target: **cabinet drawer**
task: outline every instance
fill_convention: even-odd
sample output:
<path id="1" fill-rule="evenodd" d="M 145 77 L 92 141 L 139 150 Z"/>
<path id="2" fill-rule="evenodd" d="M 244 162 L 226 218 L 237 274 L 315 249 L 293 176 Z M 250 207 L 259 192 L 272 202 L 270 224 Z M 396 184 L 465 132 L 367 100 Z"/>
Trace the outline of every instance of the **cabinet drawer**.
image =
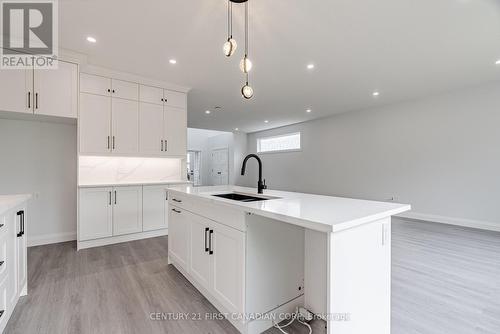
<path id="1" fill-rule="evenodd" d="M 7 300 L 7 292 L 8 284 L 7 279 L 3 279 L 0 283 L 0 332 L 2 332 L 5 327 L 8 320 L 7 316 L 10 312 L 10 310 L 6 309 L 11 305 L 8 305 Z"/>
<path id="2" fill-rule="evenodd" d="M 109 78 L 84 73 L 80 73 L 80 92 L 109 96 L 112 94 L 110 92 L 111 88 L 111 79 Z"/>
<path id="3" fill-rule="evenodd" d="M 243 211 L 227 206 L 223 206 L 206 200 L 202 200 L 181 194 L 177 192 L 173 192 L 169 194 L 169 204 L 173 205 L 214 221 L 227 226 L 238 230 L 244 232 L 246 231 L 245 219 L 245 215 Z"/>
<path id="4" fill-rule="evenodd" d="M 139 85 L 136 83 L 125 81 L 113 79 L 112 82 L 112 96 L 114 97 L 126 99 L 133 100 L 137 101 L 139 97 Z"/>
<path id="5" fill-rule="evenodd" d="M 163 105 L 163 89 L 161 88 L 143 85 L 140 85 L 139 97 L 141 102 L 144 102 L 151 103 L 159 105 Z"/>
<path id="6" fill-rule="evenodd" d="M 0 216 L 0 239 L 7 235 L 7 230 L 6 217 L 4 216 Z"/>
<path id="7" fill-rule="evenodd" d="M 3 281 L 7 275 L 7 271 L 8 261 L 12 261 L 14 259 L 8 259 L 7 256 L 7 249 L 8 245 L 7 244 L 8 237 L 6 234 L 2 237 L 0 237 L 0 281 Z"/>
<path id="8" fill-rule="evenodd" d="M 166 105 L 181 108 L 186 108 L 186 94 L 184 93 L 166 90 L 164 90 L 164 97 L 166 104 Z"/>

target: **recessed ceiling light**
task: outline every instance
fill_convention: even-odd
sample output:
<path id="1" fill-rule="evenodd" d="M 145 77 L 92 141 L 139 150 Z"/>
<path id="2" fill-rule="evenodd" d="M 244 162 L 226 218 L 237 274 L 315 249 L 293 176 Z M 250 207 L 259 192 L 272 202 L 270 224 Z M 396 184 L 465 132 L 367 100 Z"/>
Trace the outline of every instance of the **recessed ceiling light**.
<path id="1" fill-rule="evenodd" d="M 500 65 L 500 59 L 495 62 L 496 65 Z"/>
<path id="2" fill-rule="evenodd" d="M 311 109 L 307 109 L 306 112 L 309 113 L 313 111 Z"/>
<path id="3" fill-rule="evenodd" d="M 265 120 L 264 123 L 269 123 L 269 121 L 267 120 Z"/>
<path id="4" fill-rule="evenodd" d="M 206 114 L 210 114 L 212 112 L 210 110 L 206 110 L 205 112 Z"/>
<path id="5" fill-rule="evenodd" d="M 93 36 L 89 36 L 86 38 L 88 42 L 92 43 L 96 43 L 97 42 L 96 38 L 92 37 Z"/>
<path id="6" fill-rule="evenodd" d="M 236 128 L 233 130 L 238 131 L 239 131 L 239 128 Z"/>
<path id="7" fill-rule="evenodd" d="M 376 91 L 372 93 L 372 96 L 377 97 L 381 94 L 377 91 Z"/>
<path id="8" fill-rule="evenodd" d="M 171 64 L 175 64 L 178 62 L 174 59 L 170 59 L 169 62 Z"/>
<path id="9" fill-rule="evenodd" d="M 308 64 L 307 67 L 307 69 L 314 69 L 315 67 L 315 65 L 313 64 Z"/>

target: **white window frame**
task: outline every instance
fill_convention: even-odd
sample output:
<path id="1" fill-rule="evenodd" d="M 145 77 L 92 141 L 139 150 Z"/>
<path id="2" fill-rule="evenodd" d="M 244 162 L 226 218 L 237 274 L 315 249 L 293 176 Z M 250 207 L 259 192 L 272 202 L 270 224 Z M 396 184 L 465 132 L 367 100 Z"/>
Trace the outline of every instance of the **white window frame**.
<path id="1" fill-rule="evenodd" d="M 302 137 L 301 132 L 295 132 L 291 133 L 286 133 L 278 135 L 272 136 L 262 137 L 258 137 L 256 140 L 256 149 L 257 153 L 262 154 L 284 153 L 287 152 L 298 152 L 302 150 Z M 262 151 L 261 152 L 260 145 L 260 141 L 266 139 L 280 138 L 281 137 L 293 136 L 294 135 L 299 135 L 299 148 L 293 148 L 280 150 Z"/>

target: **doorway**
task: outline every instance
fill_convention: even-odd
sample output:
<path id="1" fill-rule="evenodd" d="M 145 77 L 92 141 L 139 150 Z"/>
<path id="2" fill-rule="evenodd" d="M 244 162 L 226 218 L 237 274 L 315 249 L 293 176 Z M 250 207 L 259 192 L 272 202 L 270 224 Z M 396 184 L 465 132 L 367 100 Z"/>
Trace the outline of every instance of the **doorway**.
<path id="1" fill-rule="evenodd" d="M 229 184 L 229 165 L 228 152 L 228 148 L 223 148 L 219 149 L 215 149 L 211 151 L 211 185 L 225 185 Z"/>
<path id="2" fill-rule="evenodd" d="M 202 185 L 201 174 L 201 151 L 188 151 L 187 154 L 187 159 L 186 163 L 187 169 L 187 175 L 188 181 L 192 182 L 194 186 L 198 186 Z"/>

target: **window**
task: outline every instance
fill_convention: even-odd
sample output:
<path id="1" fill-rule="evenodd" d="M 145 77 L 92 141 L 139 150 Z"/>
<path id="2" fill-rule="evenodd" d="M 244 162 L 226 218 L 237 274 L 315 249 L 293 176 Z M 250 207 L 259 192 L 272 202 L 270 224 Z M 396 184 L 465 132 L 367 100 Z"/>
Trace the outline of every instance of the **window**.
<path id="1" fill-rule="evenodd" d="M 257 153 L 274 152 L 281 152 L 286 151 L 301 150 L 301 136 L 300 132 L 298 133 L 287 134 L 283 135 L 270 137 L 258 138 L 257 141 Z"/>

